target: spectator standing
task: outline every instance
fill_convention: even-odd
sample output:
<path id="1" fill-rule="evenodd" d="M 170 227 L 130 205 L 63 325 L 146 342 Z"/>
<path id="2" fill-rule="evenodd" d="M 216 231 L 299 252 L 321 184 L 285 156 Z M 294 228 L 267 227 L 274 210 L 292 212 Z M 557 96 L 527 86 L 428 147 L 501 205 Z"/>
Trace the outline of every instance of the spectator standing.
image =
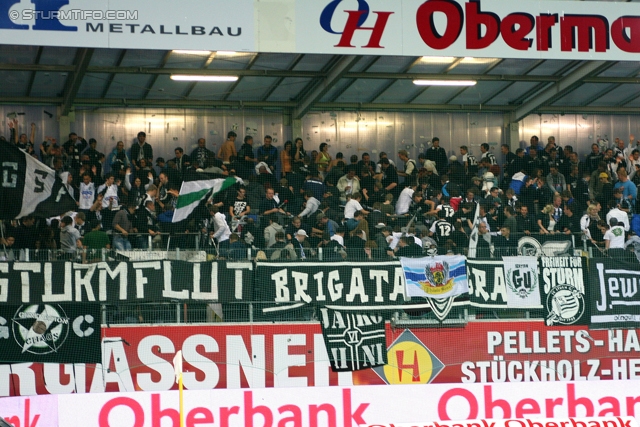
<path id="1" fill-rule="evenodd" d="M 113 228 L 114 232 L 113 237 L 113 247 L 117 250 L 131 250 L 132 246 L 129 237 L 129 233 L 136 233 L 137 229 L 134 228 L 133 223 L 137 206 L 136 207 L 135 203 L 129 202 L 126 209 L 118 211 L 113 219 Z"/>
<path id="2" fill-rule="evenodd" d="M 227 135 L 227 139 L 221 146 L 218 152 L 218 158 L 226 165 L 230 164 L 232 160 L 230 160 L 232 156 L 237 156 L 237 152 L 235 146 L 235 142 L 237 135 L 234 131 L 229 131 Z"/>
<path id="3" fill-rule="evenodd" d="M 275 173 L 276 163 L 278 159 L 278 152 L 277 148 L 272 145 L 272 138 L 269 134 L 264 137 L 264 142 L 262 146 L 257 149 L 257 158 L 258 162 L 262 162 L 266 163 L 272 174 Z"/>
<path id="4" fill-rule="evenodd" d="M 61 250 L 67 255 L 71 255 L 75 254 L 77 250 L 82 248 L 82 238 L 79 231 L 73 226 L 73 221 L 71 217 L 67 215 L 62 218 L 61 223 L 60 240 L 61 246 Z"/>
<path id="5" fill-rule="evenodd" d="M 432 145 L 427 150 L 425 154 L 427 160 L 433 161 L 435 163 L 438 174 L 442 175 L 446 173 L 448 161 L 447 157 L 446 152 L 440 145 L 440 141 L 438 137 L 432 137 Z"/>
<path id="6" fill-rule="evenodd" d="M 194 167 L 203 169 L 207 167 L 207 163 L 208 159 L 215 158 L 215 154 L 206 147 L 206 142 L 205 138 L 199 138 L 197 142 L 198 146 L 192 151 L 189 157 L 191 163 Z"/>
<path id="7" fill-rule="evenodd" d="M 136 170 L 140 169 L 140 160 L 145 159 L 149 165 L 153 163 L 153 150 L 150 144 L 146 142 L 146 132 L 139 132 L 135 141 L 131 148 L 131 161 L 136 168 Z"/>
<path id="8" fill-rule="evenodd" d="M 253 143 L 253 137 L 247 135 L 244 139 L 244 142 L 240 149 L 238 153 L 238 159 L 244 167 L 250 170 L 254 168 L 255 164 L 258 162 L 254 154 L 252 145 Z"/>

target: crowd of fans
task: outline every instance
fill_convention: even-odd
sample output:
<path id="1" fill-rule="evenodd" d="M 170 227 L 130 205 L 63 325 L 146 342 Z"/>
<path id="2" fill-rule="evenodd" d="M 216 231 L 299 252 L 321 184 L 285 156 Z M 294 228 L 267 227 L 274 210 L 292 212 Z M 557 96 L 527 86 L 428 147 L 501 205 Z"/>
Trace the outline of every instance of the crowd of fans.
<path id="1" fill-rule="evenodd" d="M 17 134 L 12 122 L 10 141 L 54 169 L 62 179 L 77 204 L 77 210 L 49 220 L 28 217 L 3 224 L 3 259 L 11 259 L 16 249 L 55 250 L 72 258 L 84 247 L 83 260 L 91 260 L 102 248 L 124 250 L 154 247 L 187 249 L 198 247 L 223 258 L 246 258 L 251 247 L 259 259 L 382 259 L 429 254 L 467 254 L 476 211 L 478 230 L 477 256 L 516 255 L 519 235 L 579 235 L 597 250 L 611 254 L 631 246 L 640 256 L 640 239 L 636 234 L 637 187 L 640 182 L 640 142 L 631 134 L 629 144 L 617 138 L 613 147 L 596 143 L 582 160 L 571 146 L 558 147 L 552 135 L 543 146 L 536 135 L 531 137 L 529 146 L 511 152 L 509 145 L 500 146 L 500 163 L 489 144 L 481 144 L 478 158 L 465 146 L 460 146 L 452 156 L 441 147 L 439 139 L 434 136 L 428 149 L 414 160 L 405 149 L 397 152 L 398 165 L 382 151 L 374 161 L 369 153 L 347 156 L 339 152 L 332 156 L 326 143 L 311 151 L 299 137 L 278 149 L 268 135 L 257 148 L 252 137 L 246 135 L 238 148 L 236 132 L 230 132 L 217 152 L 209 150 L 203 137 L 191 154 L 176 146 L 173 159 L 156 158 L 144 132 L 139 132 L 132 146 L 119 140 L 111 151 L 72 132 L 63 144 L 49 137 L 36 148 L 34 124 L 30 136 Z M 200 173 L 241 177 L 243 182 L 213 196 L 186 221 L 172 224 L 172 216 L 182 181 L 198 179 Z"/>

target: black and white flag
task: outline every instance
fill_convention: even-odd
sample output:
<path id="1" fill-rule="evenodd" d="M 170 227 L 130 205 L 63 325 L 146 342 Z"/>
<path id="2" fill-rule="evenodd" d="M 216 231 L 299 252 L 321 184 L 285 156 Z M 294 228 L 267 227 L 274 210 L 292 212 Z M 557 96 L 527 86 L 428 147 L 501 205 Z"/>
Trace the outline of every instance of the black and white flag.
<path id="1" fill-rule="evenodd" d="M 384 317 L 380 314 L 358 311 L 336 310 L 329 308 L 320 308 L 323 335 L 333 372 L 352 371 L 387 365 L 387 350 L 385 324 Z"/>
<path id="2" fill-rule="evenodd" d="M 540 289 L 546 326 L 553 326 L 584 325 L 589 323 L 588 305 L 592 291 L 589 289 L 594 287 L 594 280 L 588 283 L 586 259 L 578 257 L 540 257 Z"/>
<path id="3" fill-rule="evenodd" d="M 57 216 L 74 209 L 76 205 L 60 178 L 56 176 L 55 171 L 20 149 L 15 145 L 6 141 L 0 141 L 0 150 L 2 154 L 0 162 L 0 219 L 17 219 L 29 215 L 46 218 Z"/>

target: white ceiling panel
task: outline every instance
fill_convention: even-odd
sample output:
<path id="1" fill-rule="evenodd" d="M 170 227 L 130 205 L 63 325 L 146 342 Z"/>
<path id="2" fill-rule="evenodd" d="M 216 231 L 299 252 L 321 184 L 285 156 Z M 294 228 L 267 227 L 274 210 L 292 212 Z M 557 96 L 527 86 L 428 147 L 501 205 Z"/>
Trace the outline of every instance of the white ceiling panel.
<path id="1" fill-rule="evenodd" d="M 36 72 L 33 81 L 32 87 L 29 96 L 40 97 L 55 97 L 62 96 L 65 83 L 68 77 L 65 73 Z"/>
<path id="2" fill-rule="evenodd" d="M 185 90 L 190 86 L 192 82 L 176 81 L 171 80 L 169 75 L 159 75 L 153 86 L 146 96 L 146 99 L 180 99 Z"/>
<path id="3" fill-rule="evenodd" d="M 147 75 L 132 75 L 118 74 L 115 75 L 112 83 L 105 97 L 107 98 L 140 99 L 144 95 L 149 84 L 151 83 L 153 76 Z"/>
<path id="4" fill-rule="evenodd" d="M 120 66 L 127 67 L 159 67 L 167 51 L 149 50 L 139 50 L 127 50 L 122 62 Z"/>
<path id="5" fill-rule="evenodd" d="M 609 84 L 604 84 L 588 83 L 582 85 L 561 98 L 552 104 L 556 106 L 579 106 L 584 105 L 586 101 L 590 99 L 595 95 L 613 86 Z"/>
<path id="6" fill-rule="evenodd" d="M 123 50 L 119 49 L 95 49 L 90 62 L 90 66 L 116 66 L 119 59 L 122 54 Z"/>
<path id="7" fill-rule="evenodd" d="M 102 73 L 87 73 L 84 77 L 77 94 L 77 97 L 82 98 L 101 98 L 105 88 L 110 78 L 110 74 Z"/>
<path id="8" fill-rule="evenodd" d="M 534 88 L 539 83 L 533 82 L 516 82 L 507 87 L 499 93 L 492 99 L 487 102 L 487 105 L 508 105 L 523 94 Z"/>
<path id="9" fill-rule="evenodd" d="M 222 82 L 197 82 L 188 97 L 188 99 L 199 100 L 222 100 L 227 96 L 234 83 Z"/>
<path id="10" fill-rule="evenodd" d="M 476 105 L 483 104 L 486 99 L 488 99 L 499 91 L 505 88 L 509 84 L 508 82 L 480 81 L 474 86 L 468 87 L 452 100 L 451 99 L 450 104 L 471 105 Z"/>
<path id="11" fill-rule="evenodd" d="M 293 70 L 298 71 L 313 71 L 320 72 L 328 63 L 333 57 L 333 55 L 326 55 L 304 54 L 298 63 L 293 67 Z"/>
<path id="12" fill-rule="evenodd" d="M 378 103 L 402 103 L 406 102 L 415 96 L 423 87 L 415 86 L 411 80 L 405 80 L 397 80 L 374 101 Z"/>
<path id="13" fill-rule="evenodd" d="M 619 104 L 626 99 L 632 96 L 640 94 L 640 85 L 624 84 L 612 89 L 605 92 L 601 97 L 589 104 L 589 106 L 595 106 L 608 107 L 615 106 Z"/>
<path id="14" fill-rule="evenodd" d="M 39 64 L 58 65 L 72 65 L 74 61 L 76 54 L 77 48 L 57 47 L 44 47 L 42 53 Z"/>
<path id="15" fill-rule="evenodd" d="M 337 98 L 335 102 L 363 102 L 363 100 L 369 100 L 371 96 L 390 82 L 390 80 L 370 79 L 358 79 L 350 86 Z"/>
<path id="16" fill-rule="evenodd" d="M 238 83 L 232 93 L 228 95 L 228 100 L 235 101 L 240 101 L 261 100 L 270 87 L 277 79 L 273 77 L 243 77 Z"/>
<path id="17" fill-rule="evenodd" d="M 290 101 L 294 100 L 301 90 L 305 88 L 309 82 L 313 79 L 305 78 L 284 78 L 277 87 L 271 94 L 267 100 L 270 101 L 278 101 L 283 102 Z"/>

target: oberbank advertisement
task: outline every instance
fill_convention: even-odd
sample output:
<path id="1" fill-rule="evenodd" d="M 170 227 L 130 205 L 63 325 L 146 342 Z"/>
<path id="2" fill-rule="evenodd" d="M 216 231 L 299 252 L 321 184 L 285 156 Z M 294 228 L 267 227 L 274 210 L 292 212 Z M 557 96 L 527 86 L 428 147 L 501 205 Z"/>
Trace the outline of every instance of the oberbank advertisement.
<path id="1" fill-rule="evenodd" d="M 188 427 L 199 425 L 233 427 L 385 427 L 399 423 L 412 423 L 401 426 L 458 427 L 617 427 L 632 427 L 623 416 L 634 416 L 640 409 L 640 381 L 600 382 L 597 387 L 583 381 L 579 382 L 519 384 L 469 384 L 453 385 L 437 384 L 390 387 L 379 386 L 271 389 L 195 390 L 184 392 L 183 422 Z M 115 393 L 0 398 L 0 414 L 15 426 L 46 427 L 176 427 L 180 425 L 179 391 Z M 583 421 L 580 417 L 610 417 L 610 422 Z M 421 420 L 440 420 L 424 424 L 416 424 Z M 548 418 L 565 420 L 550 423 Z M 511 418 L 528 420 L 507 422 Z"/>
<path id="2" fill-rule="evenodd" d="M 130 326 L 103 328 L 101 364 L 52 364 L 24 363 L 0 366 L 0 396 L 24 396 L 53 394 L 119 392 L 159 392 L 177 389 L 172 361 L 177 350 L 182 350 L 184 361 L 184 386 L 185 390 L 247 389 L 338 386 L 393 385 L 500 383 L 529 383 L 599 381 L 598 388 L 610 380 L 640 380 L 640 343 L 637 329 L 589 330 L 579 326 L 545 327 L 542 322 L 474 322 L 462 327 L 401 329 L 386 325 L 388 365 L 351 372 L 332 372 L 320 325 L 308 324 L 275 324 L 184 326 Z"/>

